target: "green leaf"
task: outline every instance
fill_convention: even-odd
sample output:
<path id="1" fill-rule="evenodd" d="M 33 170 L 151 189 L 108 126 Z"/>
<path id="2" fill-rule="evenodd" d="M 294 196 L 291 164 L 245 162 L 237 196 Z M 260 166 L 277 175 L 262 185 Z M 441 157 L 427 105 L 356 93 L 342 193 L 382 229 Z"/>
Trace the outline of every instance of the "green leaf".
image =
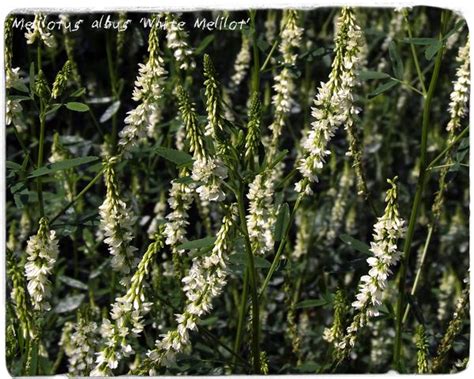
<path id="1" fill-rule="evenodd" d="M 369 95 L 369 97 L 374 97 L 379 95 L 395 86 L 399 84 L 399 82 L 394 80 L 389 80 L 389 81 L 383 84 L 378 87 L 372 92 Z"/>
<path id="2" fill-rule="evenodd" d="M 390 75 L 387 74 L 382 72 L 374 71 L 370 70 L 367 70 L 363 71 L 359 71 L 358 74 L 358 79 L 363 81 L 366 80 L 379 79 L 383 79 L 390 78 Z"/>
<path id="3" fill-rule="evenodd" d="M 20 171 L 22 170 L 22 166 L 19 164 L 15 162 L 11 161 L 6 161 L 5 164 L 6 168 L 13 171 Z"/>
<path id="4" fill-rule="evenodd" d="M 67 108 L 70 110 L 78 112 L 86 112 L 89 110 L 89 106 L 83 103 L 77 102 L 69 102 L 65 104 L 66 108 Z"/>
<path id="5" fill-rule="evenodd" d="M 432 44 L 428 46 L 428 47 L 425 51 L 425 57 L 427 60 L 431 60 L 437 53 L 441 48 L 443 44 L 441 41 L 437 40 L 435 40 Z"/>
<path id="6" fill-rule="evenodd" d="M 275 226 L 275 241 L 280 241 L 288 225 L 290 218 L 290 211 L 288 203 L 284 203 L 280 208 Z"/>
<path id="7" fill-rule="evenodd" d="M 19 102 L 24 101 L 32 100 L 32 98 L 28 96 L 20 95 L 9 95 L 7 96 L 8 100 L 15 101 Z"/>
<path id="8" fill-rule="evenodd" d="M 188 250 L 206 248 L 213 246 L 216 240 L 216 237 L 206 237 L 204 238 L 191 241 L 190 241 L 183 243 L 176 248 L 179 250 Z"/>
<path id="9" fill-rule="evenodd" d="M 302 301 L 296 304 L 296 309 L 306 308 L 310 308 L 324 306 L 330 304 L 331 300 L 329 299 L 323 298 L 319 298 L 321 299 L 310 299 Z"/>
<path id="10" fill-rule="evenodd" d="M 49 115 L 57 111 L 62 105 L 61 103 L 57 103 L 52 105 L 51 105 L 49 109 L 47 111 L 45 115 Z"/>
<path id="11" fill-rule="evenodd" d="M 80 281 L 76 279 L 65 276 L 59 276 L 59 280 L 68 285 L 71 287 L 79 289 L 86 290 L 86 291 L 89 289 L 87 285 Z"/>
<path id="12" fill-rule="evenodd" d="M 47 164 L 46 165 L 35 170 L 27 178 L 33 178 L 54 173 L 58 171 L 69 169 L 78 166 L 88 163 L 93 162 L 98 160 L 99 158 L 95 156 L 88 156 L 84 157 L 76 158 L 69 159 L 59 162 Z"/>
<path id="13" fill-rule="evenodd" d="M 55 314 L 56 313 L 64 313 L 73 311 L 79 307 L 82 303 L 85 297 L 85 294 L 80 294 L 76 295 L 70 296 L 60 301 L 54 309 Z"/>
<path id="14" fill-rule="evenodd" d="M 248 258 L 247 254 L 243 253 L 238 253 L 231 255 L 229 258 L 229 262 L 235 265 L 240 266 L 246 266 Z M 267 269 L 271 267 L 271 263 L 267 260 L 264 258 L 260 256 L 254 256 L 254 266 L 257 268 L 263 268 Z"/>
<path id="15" fill-rule="evenodd" d="M 29 90 L 27 86 L 22 82 L 18 80 L 16 80 L 12 83 L 12 87 L 17 90 L 21 92 L 28 93 L 29 93 Z"/>
<path id="16" fill-rule="evenodd" d="M 438 40 L 434 38 L 405 38 L 400 42 L 407 43 L 411 43 L 417 45 L 430 45 L 434 42 Z"/>
<path id="17" fill-rule="evenodd" d="M 395 77 L 401 80 L 403 79 L 404 69 L 403 62 L 399 54 L 397 44 L 393 41 L 391 41 L 389 45 L 389 55 L 392 62 L 392 65 Z"/>
<path id="18" fill-rule="evenodd" d="M 215 36 L 216 35 L 212 34 L 204 38 L 195 50 L 194 53 L 195 55 L 199 55 L 203 53 L 209 44 L 214 40 Z"/>
<path id="19" fill-rule="evenodd" d="M 101 116 L 99 120 L 101 124 L 107 121 L 111 118 L 112 118 L 114 114 L 116 114 L 119 109 L 121 104 L 120 100 L 117 100 L 109 106 Z"/>
<path id="20" fill-rule="evenodd" d="M 86 90 L 85 88 L 81 88 L 73 92 L 70 96 L 71 97 L 79 97 L 83 95 L 84 93 L 85 95 Z"/>
<path id="21" fill-rule="evenodd" d="M 343 234 L 338 237 L 342 240 L 342 241 L 351 247 L 360 252 L 367 255 L 372 255 L 371 251 L 369 246 L 363 242 L 352 237 L 346 234 Z"/>
<path id="22" fill-rule="evenodd" d="M 189 184 L 194 182 L 191 176 L 184 176 L 186 177 L 181 177 L 177 179 L 174 180 L 174 182 L 181 184 Z"/>
<path id="23" fill-rule="evenodd" d="M 153 148 L 153 151 L 162 157 L 180 166 L 184 166 L 191 165 L 193 161 L 191 155 L 188 154 L 182 151 L 177 150 L 168 148 L 161 146 Z"/>

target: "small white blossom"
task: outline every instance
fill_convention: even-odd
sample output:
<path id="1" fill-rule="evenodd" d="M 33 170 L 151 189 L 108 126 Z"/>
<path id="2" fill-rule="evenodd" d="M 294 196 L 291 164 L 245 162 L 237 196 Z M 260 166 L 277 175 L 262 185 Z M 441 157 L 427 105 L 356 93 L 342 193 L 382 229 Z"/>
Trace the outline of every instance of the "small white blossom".
<path id="1" fill-rule="evenodd" d="M 242 42 L 241 47 L 235 61 L 234 66 L 234 72 L 231 77 L 229 86 L 231 91 L 236 91 L 244 79 L 248 72 L 250 64 L 251 56 L 250 49 L 251 45 L 250 42 L 250 38 L 246 34 L 242 34 Z"/>
<path id="2" fill-rule="evenodd" d="M 272 252 L 274 245 L 274 239 L 273 235 L 277 212 L 273 204 L 274 185 L 272 179 L 267 177 L 264 173 L 256 175 L 249 187 L 249 191 L 247 197 L 249 200 L 249 206 L 247 218 L 247 224 L 249 235 L 254 253 L 265 255 Z"/>
<path id="3" fill-rule="evenodd" d="M 363 39 L 361 29 L 356 23 L 353 11 L 348 8 L 343 8 L 337 24 L 337 34 L 335 40 L 335 48 L 336 56 L 333 61 L 329 81 L 321 84 L 312 109 L 312 115 L 314 119 L 311 130 L 303 138 L 303 155 L 297 166 L 303 177 L 295 186 L 295 191 L 306 194 L 311 194 L 310 183 L 318 181 L 318 174 L 323 167 L 330 152 L 327 147 L 339 126 L 350 120 L 353 114 L 358 113 L 353 104 L 353 97 L 352 90 L 356 83 L 356 70 L 360 62 Z"/>
<path id="4" fill-rule="evenodd" d="M 51 47 L 55 47 L 56 43 L 55 39 L 51 33 L 47 31 L 46 22 L 46 16 L 40 13 L 36 14 L 31 28 L 25 33 L 25 37 L 27 41 L 27 44 L 32 44 L 38 39 L 42 41 L 46 46 Z"/>
<path id="5" fill-rule="evenodd" d="M 99 207 L 100 221 L 100 227 L 105 237 L 104 242 L 108 245 L 110 254 L 112 255 L 112 269 L 128 274 L 134 266 L 135 261 L 134 254 L 137 249 L 130 244 L 133 238 L 133 226 L 135 222 L 135 218 L 125 202 L 120 198 L 117 178 L 115 168 L 117 161 L 117 157 L 112 157 L 105 162 L 106 167 L 105 172 L 106 195 L 103 204 Z"/>
<path id="6" fill-rule="evenodd" d="M 47 311 L 51 309 L 50 304 L 45 300 L 50 296 L 51 286 L 49 278 L 55 265 L 58 254 L 58 242 L 56 238 L 56 232 L 53 230 L 49 230 L 48 222 L 46 218 L 41 218 L 38 232 L 28 240 L 26 249 L 27 259 L 25 266 L 25 274 L 28 282 L 27 287 L 30 296 L 34 310 L 43 310 Z"/>
<path id="7" fill-rule="evenodd" d="M 176 17 L 169 13 L 166 16 L 166 29 L 167 33 L 166 35 L 168 47 L 173 53 L 175 60 L 179 63 L 179 68 L 183 70 L 193 69 L 197 66 L 193 58 L 193 49 L 189 45 L 188 40 L 188 33 L 177 25 L 180 23 L 180 19 Z"/>
<path id="8" fill-rule="evenodd" d="M 467 104 L 469 100 L 470 80 L 470 72 L 469 37 L 466 44 L 460 48 L 456 59 L 460 64 L 456 72 L 456 79 L 453 83 L 453 90 L 450 95 L 449 111 L 450 115 L 450 120 L 447 126 L 447 132 L 453 132 L 458 129 L 459 129 L 461 120 L 466 114 L 467 110 Z"/>

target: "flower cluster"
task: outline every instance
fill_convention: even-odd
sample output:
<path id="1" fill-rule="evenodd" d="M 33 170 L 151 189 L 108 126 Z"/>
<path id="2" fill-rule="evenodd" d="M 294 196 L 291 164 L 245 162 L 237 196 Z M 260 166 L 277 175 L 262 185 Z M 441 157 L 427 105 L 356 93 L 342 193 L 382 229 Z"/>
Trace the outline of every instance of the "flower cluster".
<path id="1" fill-rule="evenodd" d="M 111 157 L 104 162 L 105 168 L 105 175 L 106 193 L 105 200 L 99 208 L 100 220 L 100 226 L 106 238 L 104 242 L 108 245 L 110 254 L 113 256 L 111 264 L 113 269 L 128 274 L 135 265 L 134 253 L 137 249 L 131 245 L 133 234 L 132 230 L 135 220 L 135 218 L 125 202 L 120 197 L 118 181 L 115 168 L 118 161 L 118 157 Z"/>
<path id="2" fill-rule="evenodd" d="M 403 236 L 405 229 L 404 220 L 400 218 L 398 210 L 397 197 L 397 187 L 395 182 L 396 178 L 388 181 L 391 186 L 387 191 L 385 200 L 387 204 L 383 216 L 378 218 L 377 222 L 374 226 L 373 242 L 371 242 L 370 250 L 374 256 L 367 259 L 368 264 L 371 268 L 368 274 L 361 277 L 357 299 L 351 304 L 357 311 L 353 321 L 347 329 L 347 333 L 337 347 L 345 354 L 354 346 L 356 339 L 358 330 L 367 324 L 368 318 L 379 315 L 377 307 L 381 305 L 383 292 L 387 285 L 388 276 L 392 273 L 391 269 L 398 261 L 401 255 L 397 247 L 397 240 Z"/>
<path id="3" fill-rule="evenodd" d="M 344 169 L 339 182 L 339 187 L 334 203 L 331 213 L 329 224 L 329 228 L 326 235 L 326 241 L 329 245 L 333 243 L 338 235 L 344 219 L 344 215 L 346 211 L 346 207 L 348 195 L 353 182 L 353 177 L 352 172 L 349 166 L 346 161 Z"/>
<path id="4" fill-rule="evenodd" d="M 179 68 L 183 70 L 193 69 L 197 66 L 193 58 L 193 49 L 189 45 L 187 39 L 188 39 L 188 35 L 186 31 L 181 29 L 178 25 L 179 19 L 169 12 L 166 16 L 166 27 L 167 35 L 166 35 L 168 47 L 173 53 L 174 58 L 179 63 Z"/>
<path id="5" fill-rule="evenodd" d="M 32 44 L 38 39 L 43 42 L 47 47 L 53 47 L 57 44 L 52 34 L 46 30 L 46 16 L 40 13 L 35 15 L 32 27 L 25 33 L 25 37 L 27 41 L 27 44 Z"/>
<path id="6" fill-rule="evenodd" d="M 456 59 L 460 64 L 456 72 L 456 79 L 454 82 L 454 88 L 450 95 L 449 111 L 450 115 L 450 120 L 447 126 L 448 132 L 453 132 L 458 129 L 459 129 L 461 120 L 465 115 L 467 111 L 467 104 L 469 100 L 470 78 L 470 70 L 469 39 L 468 37 L 466 44 L 460 48 Z"/>
<path id="7" fill-rule="evenodd" d="M 69 79 L 71 78 L 72 72 L 72 65 L 70 61 L 68 60 L 61 69 L 56 76 L 53 86 L 51 94 L 51 99 L 56 99 L 61 95 L 65 88 Z"/>
<path id="8" fill-rule="evenodd" d="M 292 107 L 293 102 L 292 95 L 294 91 L 294 75 L 291 69 L 295 66 L 297 55 L 294 51 L 299 47 L 302 36 L 303 29 L 298 26 L 298 13 L 294 10 L 287 10 L 282 20 L 281 27 L 281 41 L 279 45 L 279 52 L 281 53 L 283 62 L 283 68 L 274 79 L 275 83 L 273 86 L 275 93 L 272 98 L 272 102 L 275 107 L 275 115 L 273 121 L 269 128 L 272 130 L 271 155 L 277 150 L 278 139 L 285 124 L 285 120 Z"/>
<path id="9" fill-rule="evenodd" d="M 221 201 L 225 199 L 225 195 L 221 188 L 223 180 L 227 177 L 227 169 L 218 157 L 211 157 L 205 147 L 204 133 L 198 124 L 194 103 L 190 101 L 189 96 L 183 88 L 179 86 L 178 93 L 181 116 L 185 125 L 186 137 L 189 147 L 189 151 L 193 153 L 194 162 L 191 176 L 197 186 L 196 191 L 199 195 L 201 200 L 206 202 L 211 201 Z M 208 121 L 216 135 L 219 134 L 221 117 L 216 108 L 216 102 L 212 111 L 211 106 L 208 101 L 208 109 L 210 112 L 208 116 Z"/>
<path id="10" fill-rule="evenodd" d="M 155 241 L 150 244 L 131 279 L 127 292 L 122 297 L 117 297 L 110 313 L 112 321 L 105 318 L 101 326 L 103 338 L 107 341 L 104 349 L 97 353 L 96 366 L 90 375 L 97 376 L 109 375 L 112 370 L 116 368 L 121 359 L 134 353 L 133 348 L 127 342 L 128 335 L 139 336 L 144 329 L 143 318 L 150 310 L 152 303 L 145 301 L 145 278 L 149 273 L 153 260 L 164 245 L 163 236 L 163 228 L 160 228 L 158 232 L 155 236 Z"/>
<path id="11" fill-rule="evenodd" d="M 261 129 L 261 114 L 262 108 L 258 93 L 254 93 L 251 98 L 248 113 L 247 132 L 245 136 L 245 155 L 244 153 L 245 160 L 252 164 L 258 162 L 258 147 L 260 143 Z"/>
<path id="12" fill-rule="evenodd" d="M 88 376 L 94 365 L 95 357 L 95 348 L 99 341 L 99 329 L 96 323 L 92 321 L 88 322 L 85 318 L 79 317 L 78 323 L 73 323 L 69 322 L 65 324 L 63 335 L 66 337 L 61 339 L 60 345 L 63 346 L 66 356 L 68 357 L 69 373 L 74 376 Z"/>
<path id="13" fill-rule="evenodd" d="M 251 44 L 249 36 L 245 34 L 242 34 L 242 40 L 241 47 L 235 61 L 234 66 L 234 72 L 231 77 L 229 85 L 231 92 L 235 92 L 239 87 L 242 82 L 245 78 L 248 72 L 250 64 L 251 58 L 250 47 L 251 49 Z"/>
<path id="14" fill-rule="evenodd" d="M 274 187 L 273 183 L 265 172 L 257 175 L 249 186 L 249 190 L 247 197 L 249 200 L 249 205 L 247 219 L 247 225 L 252 246 L 253 253 L 264 255 L 272 252 L 274 245 L 274 239 L 273 235 L 277 212 L 273 204 Z"/>
<path id="15" fill-rule="evenodd" d="M 51 309 L 50 305 L 46 300 L 50 294 L 50 282 L 48 277 L 52 272 L 54 266 L 58 255 L 58 242 L 56 238 L 56 232 L 49 229 L 48 219 L 42 217 L 39 223 L 39 228 L 37 234 L 33 236 L 28 240 L 26 249 L 27 259 L 25 266 L 25 274 L 28 282 L 27 286 L 33 307 L 33 309 L 47 311 Z"/>
<path id="16" fill-rule="evenodd" d="M 173 361 L 175 354 L 182 351 L 190 343 L 189 332 L 196 329 L 198 320 L 212 309 L 212 300 L 220 294 L 226 283 L 226 256 L 230 251 L 231 237 L 233 233 L 237 211 L 235 203 L 229 209 L 223 219 L 221 228 L 218 232 L 213 248 L 209 255 L 193 257 L 193 264 L 187 276 L 182 279 L 184 285 L 183 289 L 187 298 L 184 313 L 176 315 L 177 328 L 167 332 L 162 339 L 157 341 L 155 348 L 147 353 L 148 359 L 146 366 L 151 370 L 150 375 L 154 374 L 153 368 Z"/>
<path id="17" fill-rule="evenodd" d="M 362 35 L 360 28 L 356 23 L 354 11 L 344 7 L 338 20 L 338 32 L 335 39 L 335 51 L 336 55 L 332 63 L 332 67 L 328 82 L 322 83 L 316 96 L 312 110 L 313 121 L 312 126 L 303 140 L 303 155 L 298 164 L 298 169 L 304 178 L 295 184 L 295 191 L 309 195 L 313 193 L 309 183 L 318 181 L 317 174 L 323 167 L 330 152 L 327 147 L 338 127 L 344 123 L 356 111 L 353 106 L 353 98 L 352 89 L 356 83 L 355 71 L 360 59 L 360 50 Z"/>
<path id="18" fill-rule="evenodd" d="M 188 217 L 188 211 L 193 201 L 192 190 L 189 186 L 183 183 L 180 183 L 174 180 L 171 185 L 168 201 L 168 203 L 172 211 L 165 217 L 167 221 L 164 232 L 166 236 L 166 244 L 172 246 L 174 248 L 181 243 L 185 241 L 186 237 L 186 229 L 189 224 Z M 187 171 L 180 173 L 180 177 L 185 176 Z"/>
<path id="19" fill-rule="evenodd" d="M 146 64 L 139 64 L 139 72 L 135 84 L 132 97 L 134 101 L 139 102 L 137 107 L 128 112 L 125 121 L 125 126 L 119 134 L 120 136 L 119 145 L 122 151 L 126 154 L 140 139 L 145 137 L 146 133 L 154 129 L 156 125 L 161 119 L 161 110 L 159 106 L 159 101 L 163 95 L 164 80 L 167 72 L 164 68 L 164 63 L 159 53 L 158 24 L 155 20 L 149 34 L 148 49 L 149 56 Z"/>

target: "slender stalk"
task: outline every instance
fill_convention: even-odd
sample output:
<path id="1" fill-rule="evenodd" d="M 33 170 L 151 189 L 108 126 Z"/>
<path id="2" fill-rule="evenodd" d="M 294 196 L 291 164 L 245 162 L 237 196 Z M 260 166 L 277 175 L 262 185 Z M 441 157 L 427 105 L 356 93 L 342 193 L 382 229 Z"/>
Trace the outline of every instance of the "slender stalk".
<path id="1" fill-rule="evenodd" d="M 430 122 L 431 105 L 438 80 L 444 48 L 443 45 L 437 54 L 434 68 L 427 94 L 424 101 L 422 123 L 422 132 L 420 154 L 420 172 L 416 188 L 415 196 L 411 210 L 407 232 L 403 250 L 403 257 L 401 261 L 397 304 L 396 311 L 396 333 L 394 345 L 393 363 L 396 369 L 401 373 L 401 358 L 402 346 L 401 341 L 403 328 L 402 318 L 405 305 L 405 295 L 408 266 L 411 252 L 411 246 L 417 221 L 418 213 L 420 208 L 427 175 L 427 166 L 426 162 L 428 133 Z M 445 18 L 443 12 L 442 18 L 443 22 Z"/>
<path id="2" fill-rule="evenodd" d="M 37 166 L 38 168 L 42 167 L 44 156 L 44 145 L 45 125 L 45 121 L 44 106 L 43 99 L 40 99 L 40 107 L 41 109 L 39 119 L 40 117 L 40 131 L 38 151 L 38 155 Z M 42 178 L 40 175 L 37 179 L 37 191 L 39 207 L 41 217 L 45 216 L 44 206 L 44 202 L 42 190 Z"/>
<path id="3" fill-rule="evenodd" d="M 235 341 L 234 346 L 234 350 L 237 354 L 240 350 L 243 332 L 243 326 L 246 313 L 248 293 L 249 270 L 245 269 L 243 281 L 243 286 L 240 304 L 239 309 L 239 315 L 237 328 Z M 232 363 L 235 370 L 236 360 L 237 356 L 233 356 Z"/>
<path id="4" fill-rule="evenodd" d="M 441 159 L 452 149 L 454 145 L 458 143 L 461 139 L 465 137 L 469 130 L 469 127 L 466 127 L 462 132 L 458 134 L 446 148 L 437 156 L 430 162 L 426 169 L 426 170 L 430 170 L 433 169 L 435 164 Z"/>
<path id="5" fill-rule="evenodd" d="M 252 88 L 252 93 L 259 92 L 260 84 L 260 68 L 259 55 L 259 51 L 257 43 L 257 37 L 255 20 L 256 10 L 250 10 L 251 25 L 252 31 L 252 36 L 253 42 L 252 40 L 253 56 L 253 65 Z"/>
<path id="6" fill-rule="evenodd" d="M 420 262 L 415 278 L 413 286 L 411 292 L 410 291 L 411 296 L 414 296 L 416 292 L 421 276 L 422 270 L 426 257 L 426 256 L 431 239 L 434 228 L 434 225 L 430 225 L 428 232 L 427 238 L 424 245 Z M 402 325 L 403 324 L 405 323 L 409 313 L 410 307 L 410 306 L 409 302 L 406 306 L 402 321 Z"/>
<path id="7" fill-rule="evenodd" d="M 263 72 L 270 61 L 271 58 L 278 45 L 279 41 L 278 37 L 273 44 L 271 49 L 264 62 L 261 68 L 260 67 L 260 72 Z"/>
<path id="8" fill-rule="evenodd" d="M 260 289 L 259 295 L 260 299 L 263 295 L 277 267 L 279 263 L 281 255 L 285 247 L 288 238 L 289 232 L 294 221 L 296 212 L 302 200 L 302 195 L 298 196 L 294 206 L 290 215 L 290 218 L 283 235 L 272 263 L 270 268 Z"/>
<path id="9" fill-rule="evenodd" d="M 51 224 L 55 221 L 63 214 L 81 198 L 102 176 L 106 168 L 102 168 L 97 174 L 79 193 L 65 206 L 50 220 L 50 224 Z"/>
<path id="10" fill-rule="evenodd" d="M 239 215 L 241 223 L 241 227 L 244 237 L 248 259 L 248 266 L 250 281 L 250 285 L 252 301 L 252 345 L 253 367 L 255 374 L 260 374 L 260 363 L 259 328 L 259 298 L 257 288 L 257 275 L 255 267 L 254 258 L 246 222 L 243 194 L 243 186 L 241 186 L 238 196 L 238 203 Z"/>
<path id="11" fill-rule="evenodd" d="M 410 46 L 415 66 L 422 90 L 424 96 L 426 97 L 427 93 L 426 88 L 424 82 L 424 76 L 422 72 L 421 71 L 419 61 L 416 52 L 415 46 L 413 42 L 412 43 L 413 37 L 413 35 L 410 23 L 408 19 L 408 15 L 406 10 L 404 10 L 404 17 L 408 34 L 410 39 Z"/>

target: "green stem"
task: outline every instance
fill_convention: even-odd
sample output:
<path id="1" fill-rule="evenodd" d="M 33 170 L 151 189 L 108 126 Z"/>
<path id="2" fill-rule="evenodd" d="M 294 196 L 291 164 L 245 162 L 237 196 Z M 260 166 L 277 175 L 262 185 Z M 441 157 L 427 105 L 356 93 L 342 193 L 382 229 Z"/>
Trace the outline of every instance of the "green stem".
<path id="1" fill-rule="evenodd" d="M 425 97 L 427 93 L 426 88 L 424 82 L 424 76 L 422 72 L 421 71 L 419 61 L 417 56 L 415 47 L 412 41 L 413 39 L 413 34 L 411 28 L 411 26 L 408 19 L 408 15 L 406 10 L 404 10 L 404 17 L 407 29 L 408 34 L 410 39 L 410 45 L 413 58 L 417 73 L 419 79 L 423 94 Z"/>
<path id="2" fill-rule="evenodd" d="M 446 148 L 437 156 L 430 162 L 426 169 L 426 170 L 430 170 L 434 168 L 434 165 L 448 153 L 453 147 L 456 144 L 468 133 L 470 127 L 466 127 L 460 134 L 456 136 Z"/>
<path id="3" fill-rule="evenodd" d="M 238 203 L 239 215 L 241 223 L 241 228 L 243 232 L 248 258 L 248 265 L 252 302 L 252 350 L 254 374 L 260 374 L 260 360 L 259 331 L 259 298 L 257 288 L 257 276 L 251 244 L 247 227 L 244 204 L 243 191 L 242 185 L 238 194 Z"/>
<path id="4" fill-rule="evenodd" d="M 288 238 L 289 232 L 294 221 L 296 212 L 300 204 L 302 199 L 302 195 L 299 195 L 291 212 L 289 221 L 282 237 L 276 253 L 270 268 L 260 289 L 259 295 L 260 299 L 263 295 L 277 267 L 280 261 L 281 255 L 284 249 Z"/>
<path id="5" fill-rule="evenodd" d="M 261 68 L 260 67 L 260 72 L 263 72 L 270 61 L 271 58 L 278 45 L 279 39 L 277 38 L 273 44 L 271 49 L 264 62 Z"/>
<path id="6" fill-rule="evenodd" d="M 435 64 L 428 91 L 424 101 L 422 124 L 421 151 L 420 152 L 420 172 L 417 183 L 415 196 L 411 210 L 406 238 L 403 249 L 403 258 L 401 262 L 397 303 L 396 312 L 396 333 L 394 345 L 393 364 L 400 373 L 402 368 L 401 361 L 402 344 L 401 343 L 403 328 L 402 318 L 405 305 L 405 297 L 407 273 L 411 250 L 411 247 L 418 215 L 424 190 L 427 171 L 426 157 L 427 153 L 427 141 L 430 122 L 431 103 L 434 95 L 439 75 L 444 48 L 444 45 L 437 53 Z"/>
<path id="7" fill-rule="evenodd" d="M 416 292 L 421 276 L 422 270 L 426 257 L 426 256 L 431 239 L 434 228 L 434 225 L 430 225 L 428 232 L 427 238 L 424 245 L 420 262 L 415 278 L 411 292 L 410 291 L 411 296 L 414 296 Z M 403 325 L 406 321 L 410 308 L 409 302 L 406 306 L 402 321 Z"/>
<path id="8" fill-rule="evenodd" d="M 255 21 L 256 10 L 250 10 L 251 26 L 252 32 L 253 64 L 252 89 L 252 92 L 259 92 L 260 84 L 260 68 L 259 55 L 259 51 L 257 43 L 257 37 Z"/>
<path id="9" fill-rule="evenodd" d="M 97 180 L 101 178 L 106 168 L 102 168 L 98 173 L 73 199 L 64 207 L 50 220 L 50 224 L 51 224 L 55 221 L 63 214 L 81 198 L 97 181 Z"/>
<path id="10" fill-rule="evenodd" d="M 111 49 L 111 44 L 109 35 L 107 35 L 106 40 L 106 51 L 109 77 L 111 85 L 111 89 L 113 102 L 117 101 L 118 97 L 117 90 L 117 82 L 116 71 L 113 64 L 113 59 Z M 117 126 L 117 121 L 116 112 L 112 117 L 112 125 L 111 138 L 112 150 L 115 154 L 116 149 L 118 133 Z"/>
<path id="11" fill-rule="evenodd" d="M 43 101 L 44 100 L 40 99 L 40 117 L 39 115 L 40 121 L 40 131 L 38 151 L 38 155 L 37 166 L 38 168 L 42 167 L 43 162 L 44 150 L 45 121 L 44 106 Z M 37 191 L 39 207 L 41 217 L 45 216 L 44 206 L 44 202 L 42 190 L 42 178 L 40 175 L 37 180 Z"/>
<path id="12" fill-rule="evenodd" d="M 245 269 L 243 281 L 243 285 L 241 298 L 239 310 L 239 315 L 237 328 L 234 346 L 234 352 L 238 353 L 240 350 L 243 332 L 243 328 L 247 305 L 248 292 L 249 270 Z M 236 360 L 237 356 L 233 356 L 232 363 L 235 371 Z"/>

